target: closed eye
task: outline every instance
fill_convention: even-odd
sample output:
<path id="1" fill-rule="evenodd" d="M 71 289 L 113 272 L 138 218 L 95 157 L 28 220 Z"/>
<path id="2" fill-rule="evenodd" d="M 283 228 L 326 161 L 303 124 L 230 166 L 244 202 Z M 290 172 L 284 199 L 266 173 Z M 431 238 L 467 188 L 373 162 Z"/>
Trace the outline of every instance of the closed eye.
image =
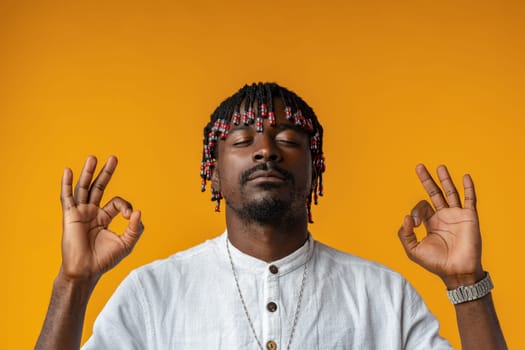
<path id="1" fill-rule="evenodd" d="M 281 144 L 295 146 L 299 145 L 299 143 L 297 141 L 289 139 L 276 139 L 276 143 L 277 142 Z"/>
<path id="2" fill-rule="evenodd" d="M 276 135 L 275 140 L 277 143 L 288 146 L 301 146 L 304 141 L 304 134 L 295 130 L 291 128 L 286 128 L 281 131 Z"/>
<path id="3" fill-rule="evenodd" d="M 232 143 L 233 146 L 246 146 L 252 143 L 253 139 L 240 139 L 242 140 L 237 140 Z"/>
<path id="4" fill-rule="evenodd" d="M 254 135 L 254 131 L 253 127 L 245 126 L 244 124 L 240 126 L 236 127 L 230 131 L 227 139 L 229 144 L 235 147 L 243 147 L 249 145 L 253 143 Z"/>

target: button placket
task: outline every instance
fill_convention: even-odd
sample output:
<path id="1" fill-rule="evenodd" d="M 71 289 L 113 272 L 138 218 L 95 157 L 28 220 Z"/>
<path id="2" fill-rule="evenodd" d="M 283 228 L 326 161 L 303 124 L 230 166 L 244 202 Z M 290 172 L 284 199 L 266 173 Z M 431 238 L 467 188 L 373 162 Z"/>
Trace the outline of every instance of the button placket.
<path id="1" fill-rule="evenodd" d="M 276 350 L 281 340 L 281 314 L 279 304 L 281 299 L 280 299 L 278 267 L 274 265 L 269 265 L 265 278 L 264 299 L 264 310 L 262 314 L 263 320 L 263 341 L 266 345 L 266 349 Z"/>

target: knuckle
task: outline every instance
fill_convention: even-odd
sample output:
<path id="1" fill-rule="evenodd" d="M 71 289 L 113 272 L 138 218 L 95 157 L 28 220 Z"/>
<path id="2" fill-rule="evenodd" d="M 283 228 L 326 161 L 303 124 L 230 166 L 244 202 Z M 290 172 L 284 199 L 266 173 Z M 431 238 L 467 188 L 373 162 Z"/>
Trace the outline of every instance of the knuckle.
<path id="1" fill-rule="evenodd" d="M 447 196 L 452 196 L 457 195 L 457 191 L 455 190 L 449 190 L 447 191 L 446 192 Z"/>
<path id="2" fill-rule="evenodd" d="M 430 189 L 432 190 L 428 190 L 430 191 L 428 192 L 431 197 L 438 195 L 442 194 L 441 193 L 441 191 L 437 189 Z"/>
<path id="3" fill-rule="evenodd" d="M 105 166 L 102 172 L 102 174 L 103 174 L 107 177 L 111 177 L 113 175 L 114 169 L 109 169 L 107 168 L 109 167 Z"/>
<path id="4" fill-rule="evenodd" d="M 452 180 L 449 176 L 445 176 L 445 177 L 440 178 L 440 182 L 452 182 Z"/>
<path id="5" fill-rule="evenodd" d="M 106 187 L 105 184 L 97 182 L 95 182 L 92 186 L 93 188 L 98 190 L 102 192 L 104 191 Z"/>

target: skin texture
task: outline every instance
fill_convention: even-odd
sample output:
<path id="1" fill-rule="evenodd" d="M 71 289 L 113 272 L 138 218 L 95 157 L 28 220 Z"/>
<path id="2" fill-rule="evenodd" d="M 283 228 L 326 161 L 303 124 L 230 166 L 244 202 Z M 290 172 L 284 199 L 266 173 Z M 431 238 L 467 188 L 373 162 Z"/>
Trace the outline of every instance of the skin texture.
<path id="1" fill-rule="evenodd" d="M 409 258 L 423 267 L 441 278 L 449 290 L 462 286 L 471 285 L 481 280 L 484 276 L 481 260 L 481 236 L 476 204 L 477 198 L 472 178 L 468 174 L 463 176 L 464 199 L 462 203 L 457 190 L 446 167 L 442 165 L 437 168 L 437 175 L 443 191 L 436 183 L 424 165 L 420 164 L 416 168 L 417 175 L 430 198 L 432 205 L 426 201 L 420 201 L 413 209 L 410 215 L 405 217 L 403 224 L 398 233 L 401 242 Z M 456 316 L 463 349 L 508 349 L 493 304 L 491 292 L 487 296 L 473 301 L 455 305 Z M 413 228 L 422 224 L 426 227 L 427 235 L 418 241 Z"/>
<path id="2" fill-rule="evenodd" d="M 402 227 L 399 232 L 400 239 L 409 258 L 442 279 L 450 290 L 462 285 L 472 284 L 484 278 L 484 273 L 481 263 L 481 237 L 478 217 L 476 209 L 476 195 L 473 182 L 469 175 L 463 176 L 463 184 L 465 192 L 465 198 L 463 207 L 457 191 L 445 166 L 438 167 L 437 172 L 439 180 L 443 187 L 443 192 L 437 185 L 424 166 L 420 164 L 416 168 L 416 172 L 431 200 L 434 207 L 426 200 L 420 201 L 413 209 L 411 215 L 406 217 Z M 413 228 L 422 224 L 426 227 L 427 236 L 419 242 L 413 230 Z"/>
<path id="3" fill-rule="evenodd" d="M 277 98 L 274 103 L 278 126 L 274 128 L 265 124 L 263 133 L 256 133 L 253 126 L 231 130 L 227 139 L 219 142 L 216 167 L 212 176 L 212 186 L 223 194 L 226 201 L 226 222 L 229 239 L 234 246 L 245 253 L 265 261 L 273 261 L 288 255 L 303 245 L 308 236 L 305 201 L 312 187 L 312 162 L 309 146 L 309 137 L 305 132 L 294 129 L 286 120 L 282 103 Z M 73 192 L 72 187 L 73 177 L 70 169 L 65 169 L 62 181 L 63 235 L 62 246 L 62 266 L 55 280 L 50 304 L 44 325 L 36 346 L 37 349 L 79 349 L 85 310 L 92 291 L 100 277 L 130 253 L 143 231 L 140 212 L 132 209 L 131 204 L 119 197 L 112 198 L 106 205 L 100 206 L 103 193 L 116 167 L 117 159 L 111 156 L 94 181 L 96 162 L 94 156 L 88 158 Z M 464 175 L 463 182 L 465 197 L 462 202 L 445 166 L 438 167 L 437 174 L 441 189 L 423 165 L 417 165 L 416 172 L 431 201 L 420 201 L 404 219 L 398 235 L 409 258 L 443 280 L 448 289 L 477 282 L 484 276 L 481 260 L 481 239 L 474 186 L 470 175 Z M 507 349 L 490 294 L 480 299 L 455 306 L 456 313 L 463 349 Z M 120 213 L 130 223 L 122 235 L 118 235 L 107 229 L 112 219 Z M 415 234 L 414 228 L 423 224 L 428 234 L 419 241 Z"/>
<path id="4" fill-rule="evenodd" d="M 226 221 L 230 242 L 243 252 L 265 261 L 273 261 L 288 255 L 303 245 L 308 236 L 307 227 L 307 213 L 305 203 L 312 186 L 312 161 L 309 146 L 309 136 L 305 131 L 296 129 L 285 117 L 283 104 L 280 99 L 275 99 L 275 106 L 277 126 L 271 127 L 266 120 L 263 133 L 257 133 L 253 126 L 246 127 L 242 126 L 231 130 L 228 137 L 218 145 L 217 166 L 212 176 L 212 186 L 217 190 L 221 191 L 226 201 Z M 267 220 L 254 220 L 243 215 L 247 206 L 265 203 L 283 202 L 280 211 L 274 211 Z M 269 170 L 256 170 L 264 167 Z M 243 181 L 244 176 L 247 181 Z"/>
<path id="5" fill-rule="evenodd" d="M 130 253 L 144 229 L 141 220 L 141 212 L 133 210 L 130 203 L 119 197 L 114 197 L 101 208 L 100 204 L 104 190 L 109 182 L 117 164 L 117 158 L 113 156 L 109 158 L 97 177 L 93 181 L 97 160 L 91 155 L 86 161 L 74 190 L 72 190 L 73 175 L 71 169 L 65 168 L 61 185 L 61 198 L 63 218 L 62 253 L 62 264 L 58 275 L 55 279 L 50 304 L 44 325 L 35 348 L 40 349 L 79 349 L 86 306 L 94 287 L 102 275 L 117 264 Z M 119 213 L 130 222 L 122 234 L 118 235 L 108 229 L 109 224 Z"/>

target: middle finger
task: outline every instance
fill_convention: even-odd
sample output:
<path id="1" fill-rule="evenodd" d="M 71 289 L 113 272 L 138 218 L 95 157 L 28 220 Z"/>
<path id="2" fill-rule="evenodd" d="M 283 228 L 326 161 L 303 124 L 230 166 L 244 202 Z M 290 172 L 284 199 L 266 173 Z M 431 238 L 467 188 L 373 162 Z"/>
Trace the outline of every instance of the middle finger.
<path id="1" fill-rule="evenodd" d="M 102 169 L 91 186 L 89 192 L 89 202 L 98 206 L 101 200 L 105 189 L 110 180 L 118 162 L 116 156 L 110 156 Z"/>
<path id="2" fill-rule="evenodd" d="M 89 194 L 89 189 L 90 185 L 97 163 L 97 159 L 93 156 L 89 156 L 86 161 L 82 170 L 78 181 L 75 187 L 75 192 L 74 196 L 77 203 L 87 203 Z"/>
<path id="3" fill-rule="evenodd" d="M 437 169 L 437 174 L 444 191 L 447 197 L 448 205 L 451 207 L 461 207 L 461 201 L 457 190 L 453 182 L 447 169 L 445 165 L 440 165 Z"/>
<path id="4" fill-rule="evenodd" d="M 416 172 L 422 184 L 430 198 L 436 210 L 440 210 L 440 209 L 448 207 L 448 205 L 445 199 L 441 190 L 432 177 L 426 168 L 423 164 L 419 164 L 416 168 Z"/>

